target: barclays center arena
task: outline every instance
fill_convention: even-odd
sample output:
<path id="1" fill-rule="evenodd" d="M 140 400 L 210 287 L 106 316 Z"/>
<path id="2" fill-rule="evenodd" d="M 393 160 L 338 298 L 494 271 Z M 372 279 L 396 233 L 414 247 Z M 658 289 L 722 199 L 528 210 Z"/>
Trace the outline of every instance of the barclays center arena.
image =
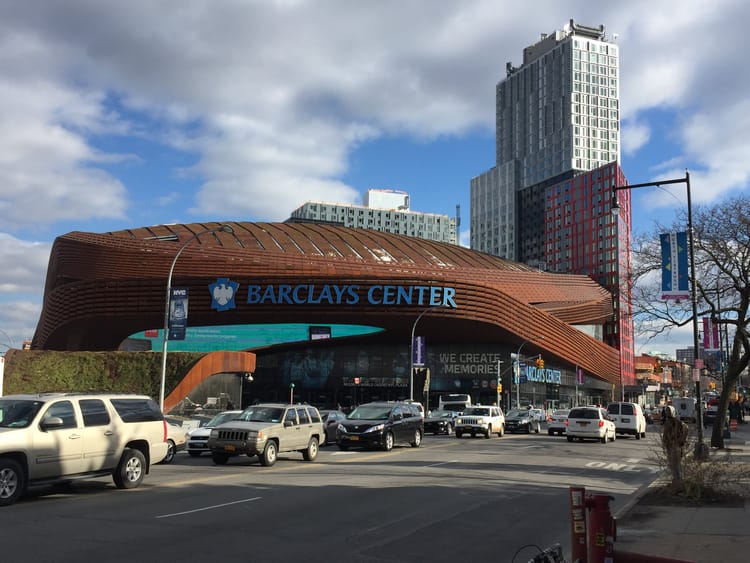
<path id="1" fill-rule="evenodd" d="M 72 232 L 58 237 L 52 246 L 41 316 L 31 347 L 38 350 L 83 351 L 127 350 L 161 354 L 166 327 L 169 354 L 189 351 L 217 355 L 245 352 L 255 354 L 254 373 L 211 373 L 210 377 L 237 377 L 240 391 L 232 391 L 234 404 L 291 399 L 321 406 L 347 406 L 368 401 L 412 398 L 436 406 L 439 394 L 468 393 L 476 403 L 535 404 L 549 408 L 610 400 L 619 381 L 619 352 L 602 341 L 603 326 L 613 316 L 612 295 L 587 276 L 551 273 L 455 245 L 401 235 L 316 223 L 229 222 L 162 225 L 102 233 Z M 169 388 L 165 411 L 185 397 L 200 402 L 198 382 L 176 394 Z"/>

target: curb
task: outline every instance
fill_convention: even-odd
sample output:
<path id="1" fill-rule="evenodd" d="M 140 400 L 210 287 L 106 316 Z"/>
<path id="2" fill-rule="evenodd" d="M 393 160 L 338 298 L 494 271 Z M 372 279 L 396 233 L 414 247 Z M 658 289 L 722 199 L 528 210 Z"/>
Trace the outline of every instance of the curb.
<path id="1" fill-rule="evenodd" d="M 665 476 L 665 472 L 658 473 L 652 481 L 642 484 L 633 494 L 629 495 L 628 500 L 625 504 L 616 511 L 613 515 L 616 520 L 623 518 L 641 499 L 651 487 L 655 487 L 659 482 L 664 482 Z"/>

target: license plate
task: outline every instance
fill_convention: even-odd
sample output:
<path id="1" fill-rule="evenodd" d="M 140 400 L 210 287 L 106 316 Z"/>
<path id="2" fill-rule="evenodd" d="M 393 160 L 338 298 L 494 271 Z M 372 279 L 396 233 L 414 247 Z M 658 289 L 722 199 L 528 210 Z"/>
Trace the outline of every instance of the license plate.
<path id="1" fill-rule="evenodd" d="M 224 448 L 225 451 L 233 452 L 236 451 L 236 447 L 233 445 L 225 445 Z"/>
<path id="2" fill-rule="evenodd" d="M 620 420 L 624 423 L 629 423 L 630 421 L 630 419 L 628 418 L 623 418 Z"/>
<path id="3" fill-rule="evenodd" d="M 357 436 L 351 436 L 350 439 L 352 441 L 358 441 L 359 439 L 359 437 Z"/>
<path id="4" fill-rule="evenodd" d="M 587 421 L 580 421 L 577 423 L 581 426 L 585 426 L 589 425 L 589 422 Z"/>

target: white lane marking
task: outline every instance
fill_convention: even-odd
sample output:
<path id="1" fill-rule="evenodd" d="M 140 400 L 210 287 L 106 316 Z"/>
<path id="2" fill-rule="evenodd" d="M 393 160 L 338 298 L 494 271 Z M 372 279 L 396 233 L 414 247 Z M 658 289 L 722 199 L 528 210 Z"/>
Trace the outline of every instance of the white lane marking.
<path id="1" fill-rule="evenodd" d="M 260 499 L 263 497 L 255 497 L 246 499 L 215 505 L 199 508 L 192 510 L 168 514 L 156 516 L 157 519 L 172 517 L 195 513 L 203 511 L 226 507 L 232 505 L 255 501 Z"/>
<path id="2" fill-rule="evenodd" d="M 426 467 L 437 467 L 445 465 L 453 464 L 454 463 L 458 463 L 458 460 L 453 460 L 445 462 L 444 462 L 426 465 Z"/>

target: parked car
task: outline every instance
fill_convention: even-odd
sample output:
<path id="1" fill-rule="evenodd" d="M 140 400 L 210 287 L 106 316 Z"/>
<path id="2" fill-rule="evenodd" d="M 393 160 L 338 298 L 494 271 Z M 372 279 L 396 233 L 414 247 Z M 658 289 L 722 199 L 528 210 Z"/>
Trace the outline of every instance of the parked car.
<path id="1" fill-rule="evenodd" d="M 520 409 L 513 409 L 508 412 L 505 417 L 505 426 L 508 432 L 513 433 L 521 432 L 527 434 L 533 431 L 533 432 L 538 434 L 541 430 L 541 422 L 535 418 L 530 409 L 526 408 Z"/>
<path id="2" fill-rule="evenodd" d="M 474 405 L 466 408 L 462 414 L 456 418 L 455 429 L 455 434 L 457 438 L 461 438 L 465 434 L 469 434 L 473 437 L 479 434 L 489 439 L 494 433 L 501 437 L 505 434 L 505 417 L 501 409 L 496 406 Z"/>
<path id="3" fill-rule="evenodd" d="M 639 404 L 631 402 L 612 402 L 607 407 L 607 412 L 612 421 L 614 422 L 617 434 L 625 434 L 634 436 L 638 440 L 646 437 L 647 422 L 642 408 Z"/>
<path id="4" fill-rule="evenodd" d="M 579 441 L 586 439 L 594 439 L 604 443 L 610 440 L 615 442 L 616 436 L 616 429 L 614 423 L 605 409 L 600 407 L 575 407 L 568 413 L 566 434 L 568 442 L 572 442 L 576 437 Z"/>
<path id="5" fill-rule="evenodd" d="M 227 410 L 217 414 L 204 425 L 189 431 L 187 435 L 187 440 L 186 449 L 189 455 L 195 457 L 201 456 L 204 453 L 210 453 L 207 443 L 211 429 L 219 425 L 237 418 L 243 411 L 239 410 Z"/>
<path id="6" fill-rule="evenodd" d="M 325 439 L 320 445 L 326 445 L 330 443 L 335 443 L 336 439 L 336 430 L 339 423 L 346 418 L 346 414 L 340 410 L 325 409 L 319 411 L 321 416 L 325 431 Z"/>
<path id="7" fill-rule="evenodd" d="M 220 465 L 226 464 L 230 458 L 238 455 L 257 456 L 262 466 L 273 466 L 277 460 L 277 454 L 284 452 L 300 452 L 305 461 L 313 461 L 317 458 L 319 445 L 325 438 L 325 433 L 318 409 L 309 405 L 277 403 L 261 403 L 247 408 L 237 418 L 221 424 L 211 429 L 207 444 L 215 464 Z"/>
<path id="8" fill-rule="evenodd" d="M 186 448 L 187 438 L 187 433 L 182 425 L 167 421 L 167 454 L 161 462 L 163 464 L 167 464 L 172 462 L 176 456 L 177 452 L 184 450 Z"/>
<path id="9" fill-rule="evenodd" d="M 547 427 L 548 435 L 552 435 L 557 434 L 561 436 L 566 432 L 566 422 L 571 409 L 558 409 L 553 411 L 547 421 Z"/>
<path id="10" fill-rule="evenodd" d="M 126 394 L 40 393 L 0 397 L 0 506 L 13 505 L 30 487 L 93 477 L 111 475 L 116 486 L 123 489 L 138 488 L 153 463 L 163 460 L 167 453 L 167 430 L 164 416 L 157 403 L 147 396 Z"/>
<path id="11" fill-rule="evenodd" d="M 419 409 L 413 403 L 403 402 L 372 402 L 357 406 L 337 427 L 336 443 L 341 450 L 345 451 L 352 447 L 362 447 L 379 448 L 389 452 L 396 444 L 408 444 L 414 447 L 420 447 L 424 432 L 424 420 Z"/>
<path id="12" fill-rule="evenodd" d="M 436 435 L 441 434 L 452 435 L 454 431 L 455 423 L 457 417 L 457 413 L 453 411 L 435 410 L 430 413 L 424 420 L 424 429 L 425 433 L 430 433 Z"/>

